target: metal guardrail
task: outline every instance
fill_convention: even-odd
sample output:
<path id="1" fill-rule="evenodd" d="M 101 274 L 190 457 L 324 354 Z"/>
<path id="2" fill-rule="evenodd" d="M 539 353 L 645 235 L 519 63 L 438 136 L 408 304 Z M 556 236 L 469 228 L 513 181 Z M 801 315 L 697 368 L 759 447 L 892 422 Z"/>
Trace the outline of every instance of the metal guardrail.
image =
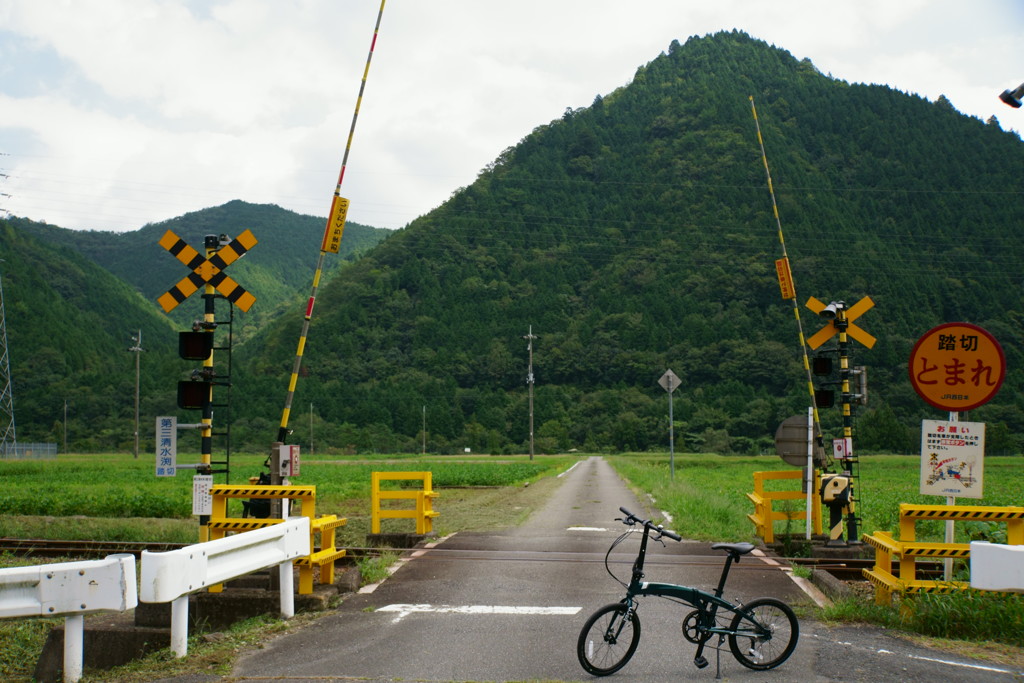
<path id="1" fill-rule="evenodd" d="M 188 614 L 188 594 L 267 567 L 278 566 L 280 573 L 280 610 L 283 618 L 294 616 L 294 598 L 292 574 L 293 561 L 311 553 L 310 520 L 306 517 L 292 517 L 279 524 L 162 553 L 143 551 L 141 569 L 141 600 L 148 603 L 171 602 L 171 649 L 179 659 L 187 654 Z"/>
<path id="2" fill-rule="evenodd" d="M 101 612 L 124 611 L 134 608 L 138 603 L 135 560 L 132 555 L 120 554 L 110 556 L 103 560 L 59 563 L 0 569 L 0 618 L 49 617 L 65 616 L 63 667 L 65 683 L 76 683 L 80 678 L 83 670 L 84 616 Z"/>
<path id="3" fill-rule="evenodd" d="M 171 648 L 178 658 L 187 654 L 188 595 L 212 585 L 276 565 L 280 572 L 280 606 L 282 618 L 294 616 L 293 561 L 311 553 L 310 519 L 295 516 L 278 524 L 250 532 L 160 553 L 143 551 L 141 563 L 141 597 L 143 602 L 172 604 Z M 80 680 L 83 667 L 84 616 L 100 612 L 128 610 L 137 607 L 140 595 L 137 588 L 135 556 L 129 554 L 116 554 L 101 560 L 59 563 L 0 569 L 0 618 L 65 617 L 64 660 L 64 682 L 74 683 Z"/>
<path id="4" fill-rule="evenodd" d="M 971 575 L 970 584 L 971 588 L 1001 592 L 1024 593 L 1024 544 L 1015 546 L 974 541 L 970 543 L 970 563 Z"/>
<path id="5" fill-rule="evenodd" d="M 227 516 L 228 500 L 244 498 L 266 500 L 281 500 L 282 506 L 298 500 L 302 515 L 310 520 L 310 553 L 299 561 L 299 593 L 305 595 L 313 593 L 314 574 L 313 567 L 319 567 L 319 584 L 332 584 L 335 579 L 335 561 L 346 556 L 347 550 L 336 548 L 336 529 L 347 524 L 347 518 L 339 518 L 333 514 L 316 516 L 316 487 L 312 485 L 225 485 L 211 486 L 212 512 L 207 525 L 211 539 L 223 538 L 228 532 L 248 531 L 280 523 L 282 519 L 272 518 L 240 518 Z M 216 585 L 210 587 L 210 592 L 219 592 L 223 587 Z M 314 551 L 318 534 L 320 539 L 320 550 Z"/>

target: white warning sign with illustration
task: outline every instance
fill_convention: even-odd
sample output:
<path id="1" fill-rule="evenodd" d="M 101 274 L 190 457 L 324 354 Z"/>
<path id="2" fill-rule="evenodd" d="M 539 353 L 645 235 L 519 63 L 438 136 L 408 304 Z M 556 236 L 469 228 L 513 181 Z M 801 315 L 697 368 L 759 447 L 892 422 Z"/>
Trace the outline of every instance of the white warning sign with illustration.
<path id="1" fill-rule="evenodd" d="M 925 495 L 936 495 L 949 497 L 982 498 L 984 442 L 985 423 L 922 420 L 920 494 Z"/>

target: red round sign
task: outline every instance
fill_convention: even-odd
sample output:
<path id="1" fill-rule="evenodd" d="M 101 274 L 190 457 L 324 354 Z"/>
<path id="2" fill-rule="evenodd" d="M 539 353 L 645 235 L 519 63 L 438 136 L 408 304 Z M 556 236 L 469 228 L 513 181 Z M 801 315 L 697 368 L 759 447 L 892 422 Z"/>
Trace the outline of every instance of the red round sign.
<path id="1" fill-rule="evenodd" d="M 1005 377 L 1005 358 L 1002 348 L 992 335 L 982 328 L 968 323 L 947 323 L 931 329 L 917 341 L 911 353 L 908 369 L 911 382 L 916 392 L 933 407 L 952 412 L 963 412 L 971 410 L 989 401 L 998 391 Z"/>

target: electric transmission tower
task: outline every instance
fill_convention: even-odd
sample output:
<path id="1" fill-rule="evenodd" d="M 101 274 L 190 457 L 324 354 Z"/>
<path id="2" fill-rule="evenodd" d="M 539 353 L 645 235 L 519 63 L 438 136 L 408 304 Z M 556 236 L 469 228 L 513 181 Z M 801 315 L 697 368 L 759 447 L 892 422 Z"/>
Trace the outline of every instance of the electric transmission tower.
<path id="1" fill-rule="evenodd" d="M 6 326 L 6 318 L 2 285 L 2 276 L 0 276 L 0 455 L 5 457 L 16 450 L 16 432 L 13 405 L 13 395 L 10 370 Z"/>

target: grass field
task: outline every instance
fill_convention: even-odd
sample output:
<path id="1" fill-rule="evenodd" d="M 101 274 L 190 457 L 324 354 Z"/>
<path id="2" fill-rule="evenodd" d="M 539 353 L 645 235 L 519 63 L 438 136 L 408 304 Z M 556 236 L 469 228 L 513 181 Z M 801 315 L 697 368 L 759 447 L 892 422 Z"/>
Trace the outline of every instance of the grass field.
<path id="1" fill-rule="evenodd" d="M 753 491 L 753 472 L 792 469 L 776 457 L 740 457 L 684 454 L 675 456 L 673 477 L 666 455 L 617 456 L 608 458 L 618 472 L 637 489 L 654 497 L 659 507 L 672 515 L 677 531 L 689 539 L 730 541 L 753 540 L 754 528 L 746 515 L 754 510 L 744 494 Z M 945 498 L 919 495 L 920 458 L 913 456 L 868 456 L 861 459 L 859 484 L 856 488 L 858 515 L 861 519 L 861 533 L 872 533 L 877 530 L 898 532 L 899 503 L 945 504 Z M 984 499 L 958 499 L 957 504 L 1002 506 L 1023 505 L 1024 457 L 1001 457 L 985 459 Z M 997 540 L 1004 527 L 996 524 L 970 523 L 957 526 L 958 541 L 963 541 L 968 535 L 983 536 L 990 533 Z M 918 540 L 943 541 L 943 522 L 918 522 Z M 769 482 L 769 488 L 775 490 L 795 490 L 794 481 Z M 793 531 L 802 532 L 804 523 L 800 520 Z M 782 523 L 776 523 L 776 534 L 783 530 Z M 800 504 L 794 509 L 803 511 L 804 505 Z"/>
<path id="2" fill-rule="evenodd" d="M 191 472 L 184 471 L 174 478 L 155 478 L 152 458 L 133 459 L 130 455 L 71 455 L 48 461 L 0 461 L 0 536 L 192 543 L 198 538 L 198 526 L 191 514 Z M 499 528 L 518 524 L 542 504 L 557 482 L 554 476 L 585 456 L 493 457 L 346 456 L 304 459 L 299 483 L 317 485 L 317 512 L 348 517 L 348 525 L 339 530 L 339 546 L 362 547 L 369 529 L 370 472 L 388 470 L 431 471 L 435 490 L 442 494 L 435 502 L 435 531 L 442 535 L 460 531 Z M 639 494 L 654 497 L 657 507 L 672 515 L 675 529 L 685 537 L 700 540 L 755 540 L 753 526 L 746 516 L 753 508 L 744 495 L 753 489 L 754 471 L 789 469 L 779 458 L 676 454 L 671 477 L 667 453 L 605 456 Z M 975 638 L 1017 643 L 1024 639 L 1024 600 L 1001 601 L 997 608 L 974 602 L 960 605 L 938 596 L 918 611 L 931 611 L 938 626 L 909 623 L 895 610 L 879 611 L 868 605 L 842 605 L 831 619 L 867 619 L 897 628 L 910 628 L 940 636 L 973 634 Z M 862 458 L 858 491 L 862 531 L 896 530 L 899 502 L 942 504 L 943 500 L 918 495 L 919 458 L 910 456 L 871 456 Z M 231 651 L 287 627 L 274 620 L 260 619 L 229 634 L 223 646 L 190 645 L 189 665 L 159 657 L 120 675 L 122 680 L 149 680 L 178 670 L 230 669 Z M 0 680 L 26 681 L 53 619 L 0 621 Z M 1022 505 L 1022 457 L 986 459 L 983 499 L 958 499 L 959 504 Z M 264 455 L 234 455 L 230 483 L 243 483 L 260 471 Z M 975 535 L 998 540 L 999 525 L 957 525 L 958 540 Z M 942 540 L 941 523 L 918 523 L 918 539 Z M 969 624 L 986 620 L 1011 627 L 991 637 Z M 388 520 L 386 531 L 411 531 L 404 520 Z M 37 563 L 0 555 L 0 566 Z M 105 680 L 88 675 L 83 680 Z"/>

